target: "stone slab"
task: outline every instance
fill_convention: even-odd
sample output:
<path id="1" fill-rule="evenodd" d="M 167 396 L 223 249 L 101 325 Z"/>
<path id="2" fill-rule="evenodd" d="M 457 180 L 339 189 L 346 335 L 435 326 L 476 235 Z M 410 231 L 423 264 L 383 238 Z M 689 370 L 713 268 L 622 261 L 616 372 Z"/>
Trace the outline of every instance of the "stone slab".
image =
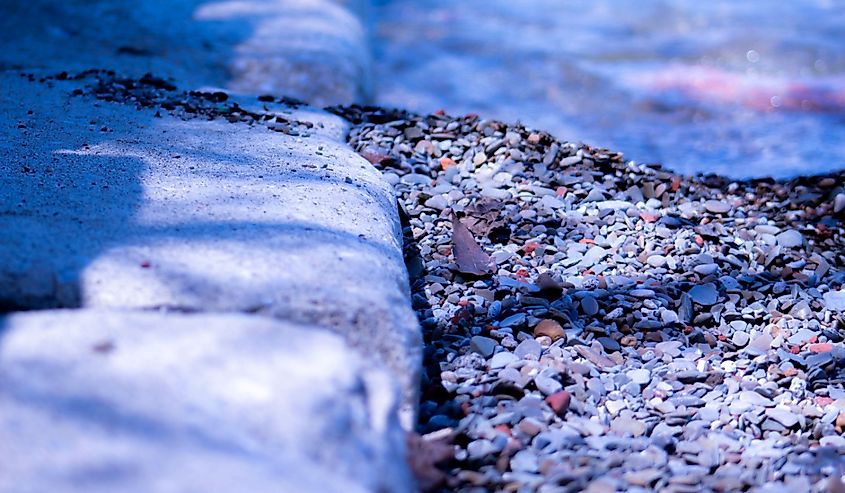
<path id="1" fill-rule="evenodd" d="M 7 493 L 120 492 L 160 493 L 192 491 L 217 492 L 410 492 L 413 487 L 404 458 L 404 433 L 396 418 L 398 391 L 386 373 L 372 370 L 337 335 L 256 316 L 233 314 L 187 314 L 82 310 L 59 310 L 13 314 L 0 318 L 0 491 Z"/>
<path id="2" fill-rule="evenodd" d="M 401 252 L 401 230 L 392 189 L 372 166 L 335 137 L 341 120 L 306 138 L 271 132 L 264 127 L 218 121 L 183 120 L 126 105 L 68 96 L 71 86 L 33 83 L 8 73 L 0 77 L 0 85 L 9 89 L 0 94 L 0 232 L 0 304 L 13 309 L 63 307 L 161 308 L 195 311 L 257 312 L 282 319 L 334 328 L 377 364 L 386 363 L 406 388 L 406 414 L 413 415 L 420 363 L 421 338 L 409 299 L 407 276 Z M 325 123 L 333 116 L 319 113 Z"/>

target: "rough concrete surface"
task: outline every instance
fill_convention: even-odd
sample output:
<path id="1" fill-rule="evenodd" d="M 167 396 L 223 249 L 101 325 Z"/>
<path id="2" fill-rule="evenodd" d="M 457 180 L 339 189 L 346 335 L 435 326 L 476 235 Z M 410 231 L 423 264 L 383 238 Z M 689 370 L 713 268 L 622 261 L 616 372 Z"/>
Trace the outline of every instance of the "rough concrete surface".
<path id="1" fill-rule="evenodd" d="M 244 2 L 239 0 L 213 3 L 202 6 L 195 12 L 198 20 L 223 21 L 247 16 L 263 19 L 255 27 L 253 34 L 235 47 L 230 69 L 232 81 L 226 86 L 235 91 L 246 92 L 282 93 L 300 98 L 319 106 L 371 99 L 372 93 L 367 37 L 360 18 L 339 2 L 328 0 L 283 0 L 272 2 Z"/>
<path id="2" fill-rule="evenodd" d="M 215 492 L 409 492 L 411 482 L 402 461 L 404 435 L 396 422 L 396 402 L 386 374 L 372 370 L 335 335 L 261 317 L 245 315 L 197 314 L 193 315 L 83 310 L 61 310 L 8 315 L 0 321 L 0 491 L 11 493 L 84 491 L 157 493 L 194 491 Z"/>
<path id="3" fill-rule="evenodd" d="M 263 128 L 225 122 L 153 118 L 153 111 L 138 111 L 129 106 L 67 95 L 69 88 L 50 88 L 15 76 L 5 76 L 2 85 L 11 89 L 0 96 L 0 229 L 7 232 L 0 240 L 0 301 L 13 308 L 106 307 L 258 312 L 279 318 L 335 328 L 364 353 L 380 355 L 402 381 L 409 405 L 414 402 L 420 357 L 420 336 L 408 299 L 407 275 L 401 253 L 401 233 L 392 191 L 374 168 L 339 141 L 317 134 L 307 138 L 286 136 Z"/>

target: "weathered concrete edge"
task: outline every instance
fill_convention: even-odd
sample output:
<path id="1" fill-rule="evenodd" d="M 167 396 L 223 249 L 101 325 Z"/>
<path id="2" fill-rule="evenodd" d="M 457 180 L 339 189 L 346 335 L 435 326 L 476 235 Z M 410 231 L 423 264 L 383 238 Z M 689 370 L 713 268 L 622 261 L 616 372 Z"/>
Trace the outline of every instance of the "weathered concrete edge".
<path id="1" fill-rule="evenodd" d="M 241 93 L 280 93 L 302 99 L 317 106 L 370 102 L 373 95 L 372 58 L 370 47 L 370 8 L 367 0 L 321 0 L 317 2 L 303 2 L 299 0 L 277 0 L 262 7 L 251 7 L 262 17 L 261 26 L 250 39 L 237 47 L 236 55 L 229 61 L 230 80 L 226 88 Z M 197 13 L 199 19 L 216 20 L 227 18 L 230 8 L 225 3 L 202 6 Z"/>
<path id="2" fill-rule="evenodd" d="M 409 281 L 403 288 L 404 300 L 394 300 L 407 306 L 405 310 L 397 310 L 401 313 L 399 322 L 406 326 L 397 331 L 401 334 L 409 334 L 415 332 L 420 334 L 420 348 L 405 348 L 412 360 L 417 359 L 419 368 L 409 375 L 395 375 L 396 366 L 387 364 L 401 384 L 403 397 L 399 411 L 401 424 L 409 432 L 415 428 L 419 398 L 419 381 L 422 362 L 420 324 L 412 307 Z M 330 0 L 347 10 L 356 17 L 363 33 L 362 44 L 357 44 L 357 59 L 362 61 L 363 69 L 360 74 L 358 100 L 350 102 L 371 103 L 375 95 L 372 52 L 373 24 L 373 12 L 374 6 L 372 0 Z M 393 224 L 400 246 L 403 241 L 402 232 L 397 208 L 395 204 L 385 205 L 385 212 L 394 219 Z M 373 349 L 380 353 L 391 352 L 383 347 L 396 341 L 373 341 Z M 343 143 L 350 129 L 348 123 L 341 119 L 345 124 L 338 134 L 332 135 Z M 357 341 L 349 341 L 359 350 L 368 344 Z M 315 317 L 331 320 L 331 315 L 319 314 Z M 383 185 L 392 191 L 392 186 L 382 179 Z M 276 317 L 287 318 L 285 314 L 276 313 Z M 344 53 L 340 52 L 336 56 L 343 57 Z M 407 270 L 403 267 L 405 275 L 407 281 Z M 319 324 L 327 325 L 323 319 Z M 330 321 L 328 327 L 333 325 Z M 331 330 L 337 331 L 336 327 Z"/>
<path id="3" fill-rule="evenodd" d="M 411 430 L 415 421 L 422 347 L 419 324 L 411 306 L 408 276 L 402 254 L 402 232 L 393 189 L 375 168 L 348 147 L 343 136 L 344 125 L 338 117 L 313 108 L 299 108 L 285 117 L 322 123 L 322 131 L 303 139 L 223 122 L 159 120 L 168 130 L 168 139 L 160 139 L 155 129 L 130 127 L 116 132 L 133 134 L 133 145 L 110 139 L 83 152 L 62 154 L 62 159 L 84 160 L 63 162 L 62 167 L 77 166 L 96 156 L 134 156 L 147 164 L 150 178 L 142 181 L 146 205 L 137 212 L 148 219 L 168 217 L 155 237 L 122 244 L 136 233 L 146 237 L 146 228 L 129 234 L 101 227 L 97 230 L 105 236 L 91 239 L 100 246 L 119 242 L 101 253 L 81 271 L 63 269 L 62 258 L 71 258 L 86 246 L 72 243 L 86 232 L 68 232 L 80 213 L 101 220 L 102 209 L 60 209 L 48 214 L 58 220 L 51 234 L 66 255 L 55 255 L 38 268 L 30 268 L 33 245 L 44 245 L 36 231 L 44 227 L 38 220 L 7 241 L 9 265 L 0 271 L 0 299 L 17 300 L 19 308 L 79 307 L 152 309 L 167 308 L 217 312 L 251 312 L 331 330 L 344 336 L 351 347 L 366 356 L 377 356 L 402 386 L 402 424 Z M 251 259 L 253 268 L 262 265 L 251 281 L 232 292 L 233 286 L 247 281 L 240 273 L 223 270 L 228 262 L 206 263 L 209 258 L 226 258 L 221 249 L 197 240 L 191 257 L 183 257 L 165 241 L 171 220 L 204 222 L 212 218 L 187 212 L 185 200 L 206 189 L 190 169 L 201 169 L 211 163 L 201 159 L 197 162 L 182 144 L 198 137 L 205 134 L 211 148 L 222 144 L 232 156 L 250 155 L 256 167 L 251 178 L 254 195 L 240 177 L 237 186 L 244 200 L 260 200 L 261 190 L 273 189 L 283 197 L 284 206 L 262 205 L 265 215 L 269 210 L 280 223 L 326 225 L 326 233 L 300 231 L 295 238 L 284 232 L 229 237 L 256 253 L 278 246 L 277 255 L 304 265 L 312 260 L 278 243 L 279 233 L 295 242 L 310 245 L 315 268 L 297 272 Z M 36 88 L 19 85 L 36 84 L 37 101 L 65 107 L 65 117 L 87 117 L 84 99 L 74 98 L 65 103 L 60 95 L 71 88 L 48 87 L 12 77 L 10 81 L 21 102 Z M 318 168 L 329 178 L 317 187 L 281 181 Z M 179 183 L 184 190 L 180 200 L 171 200 L 159 180 L 173 173 L 186 173 Z M 36 189 L 27 188 L 28 175 L 9 172 L 5 189 L 11 201 L 16 189 L 35 195 Z M 201 273 L 210 269 L 232 276 L 230 286 L 205 283 Z M 120 103 L 106 103 L 97 112 L 117 112 L 107 119 L 124 118 Z M 159 150 L 178 149 L 184 154 L 177 162 L 162 157 Z M 62 130 L 44 128 L 43 132 L 19 135 L 19 139 L 37 139 Z M 103 177 L 114 185 L 135 183 L 135 177 Z M 30 200 L 27 206 L 40 215 L 52 206 Z M 26 103 L 8 121 L 39 117 L 25 115 Z M 10 216 L 4 219 L 26 227 L 26 217 Z M 80 143 L 72 140 L 59 146 L 76 149 Z M 227 216 L 227 208 L 216 211 L 218 221 Z M 136 269 L 141 256 L 150 268 Z M 308 196 L 325 198 L 318 201 L 297 201 Z M 16 136 L 22 130 L 10 127 L 9 131 Z M 325 275 L 343 271 L 341 277 Z M 61 247 L 65 240 L 72 242 L 67 248 Z M 121 222 L 120 228 L 136 226 Z M 30 127 L 44 126 L 27 121 Z M 132 108 L 128 114 L 141 116 Z M 251 218 L 263 221 L 260 214 Z"/>
<path id="4" fill-rule="evenodd" d="M 111 491 L 119 482 L 126 491 L 167 492 L 185 488 L 218 492 L 239 488 L 259 492 L 284 491 L 337 491 L 409 493 L 413 483 L 403 462 L 404 436 L 396 421 L 397 396 L 383 371 L 368 369 L 365 359 L 349 350 L 342 338 L 327 332 L 255 315 L 207 313 L 184 314 L 129 310 L 43 310 L 0 316 L 0 381 L 0 453 L 5 459 L 5 474 L 0 476 L 0 490 L 12 492 L 57 491 Z M 324 364 L 313 366 L 309 347 L 319 347 Z"/>

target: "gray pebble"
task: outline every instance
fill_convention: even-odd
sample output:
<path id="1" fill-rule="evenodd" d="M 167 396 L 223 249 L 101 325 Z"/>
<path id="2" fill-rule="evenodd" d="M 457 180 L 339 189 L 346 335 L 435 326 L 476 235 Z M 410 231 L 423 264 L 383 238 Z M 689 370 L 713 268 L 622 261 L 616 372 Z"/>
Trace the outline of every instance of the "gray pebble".
<path id="1" fill-rule="evenodd" d="M 508 317 L 504 319 L 499 323 L 500 327 L 510 327 L 522 325 L 526 322 L 527 317 L 525 313 L 518 313 Z"/>
<path id="2" fill-rule="evenodd" d="M 550 395 L 562 390 L 562 384 L 557 380 L 553 378 L 541 375 L 534 378 L 534 382 L 538 390 L 545 395 Z"/>
<path id="3" fill-rule="evenodd" d="M 766 415 L 772 419 L 776 421 L 785 427 L 790 428 L 798 424 L 799 417 L 790 411 L 784 409 L 778 408 L 772 408 L 766 410 Z"/>
<path id="4" fill-rule="evenodd" d="M 542 352 L 542 346 L 533 338 L 531 339 L 527 339 L 519 343 L 514 352 L 514 354 L 517 358 L 524 359 L 530 359 L 539 360 Z"/>
<path id="5" fill-rule="evenodd" d="M 719 268 L 717 264 L 713 263 L 704 264 L 698 265 L 693 268 L 694 272 L 705 276 L 713 274 L 717 272 Z"/>
<path id="6" fill-rule="evenodd" d="M 832 311 L 845 312 L 845 291 L 837 290 L 833 290 L 824 294 L 823 297 L 824 302 L 827 309 Z"/>
<path id="7" fill-rule="evenodd" d="M 723 201 L 717 200 L 707 200 L 704 204 L 704 208 L 709 212 L 716 214 L 723 214 L 727 213 L 732 209 L 731 205 Z"/>
<path id="8" fill-rule="evenodd" d="M 498 344 L 494 339 L 482 336 L 475 336 L 471 338 L 470 344 L 471 350 L 486 358 L 492 356 Z"/>
<path id="9" fill-rule="evenodd" d="M 696 303 L 707 306 L 714 305 L 718 300 L 718 291 L 713 283 L 709 283 L 695 286 L 688 293 L 691 299 Z"/>
<path id="10" fill-rule="evenodd" d="M 587 316 L 593 316 L 597 314 L 599 310 L 599 306 L 595 298 L 591 296 L 587 295 L 581 299 L 581 307 L 584 312 Z"/>
<path id="11" fill-rule="evenodd" d="M 651 372 L 647 369 L 641 368 L 639 369 L 631 370 L 626 373 L 631 380 L 633 382 L 639 385 L 644 385 L 648 384 L 651 380 Z"/>
<path id="12" fill-rule="evenodd" d="M 761 406 L 770 407 L 774 405 L 774 403 L 772 400 L 765 397 L 756 392 L 746 390 L 739 393 L 738 399 L 743 402 L 757 406 Z"/>
<path id="13" fill-rule="evenodd" d="M 834 212 L 839 213 L 845 210 L 845 193 L 840 193 L 835 196 L 834 203 Z"/>
<path id="14" fill-rule="evenodd" d="M 619 343 L 613 339 L 608 337 L 600 337 L 596 339 L 602 346 L 605 350 L 609 352 L 613 352 L 621 350 L 621 347 Z"/>
<path id="15" fill-rule="evenodd" d="M 789 248 L 794 248 L 802 246 L 804 242 L 804 237 L 799 231 L 792 229 L 781 232 L 775 236 L 778 244 L 782 247 Z"/>
<path id="16" fill-rule="evenodd" d="M 490 360 L 490 367 L 493 369 L 503 368 L 508 365 L 521 359 L 514 354 L 506 351 L 502 351 L 493 355 L 493 356 Z"/>
<path id="17" fill-rule="evenodd" d="M 745 347 L 748 343 L 750 339 L 749 335 L 745 332 L 735 332 L 732 337 L 732 343 L 738 347 Z"/>

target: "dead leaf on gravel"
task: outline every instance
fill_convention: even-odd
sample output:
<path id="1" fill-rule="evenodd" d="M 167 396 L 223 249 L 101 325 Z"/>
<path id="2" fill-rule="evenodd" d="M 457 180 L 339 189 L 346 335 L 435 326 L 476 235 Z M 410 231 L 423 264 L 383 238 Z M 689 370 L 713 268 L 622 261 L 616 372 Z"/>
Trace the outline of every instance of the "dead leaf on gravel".
<path id="1" fill-rule="evenodd" d="M 464 224 L 473 234 L 486 236 L 492 228 L 504 225 L 504 221 L 500 217 L 504 204 L 500 202 L 486 199 L 467 207 L 464 211 L 465 216 L 463 220 Z"/>
<path id="2" fill-rule="evenodd" d="M 454 449 L 448 440 L 429 440 L 414 433 L 407 433 L 407 442 L 408 464 L 420 487 L 421 491 L 430 491 L 444 484 L 447 479 L 447 475 L 437 467 L 437 464 L 448 461 L 454 458 Z"/>
<path id="3" fill-rule="evenodd" d="M 839 475 L 835 474 L 829 478 L 826 486 L 825 493 L 845 493 L 845 485 Z"/>
<path id="4" fill-rule="evenodd" d="M 467 227 L 453 214 L 452 217 L 452 226 L 453 230 L 452 234 L 453 252 L 458 269 L 462 273 L 478 275 L 483 275 L 491 273 L 490 264 L 490 257 L 484 252 L 476 241 Z"/>

